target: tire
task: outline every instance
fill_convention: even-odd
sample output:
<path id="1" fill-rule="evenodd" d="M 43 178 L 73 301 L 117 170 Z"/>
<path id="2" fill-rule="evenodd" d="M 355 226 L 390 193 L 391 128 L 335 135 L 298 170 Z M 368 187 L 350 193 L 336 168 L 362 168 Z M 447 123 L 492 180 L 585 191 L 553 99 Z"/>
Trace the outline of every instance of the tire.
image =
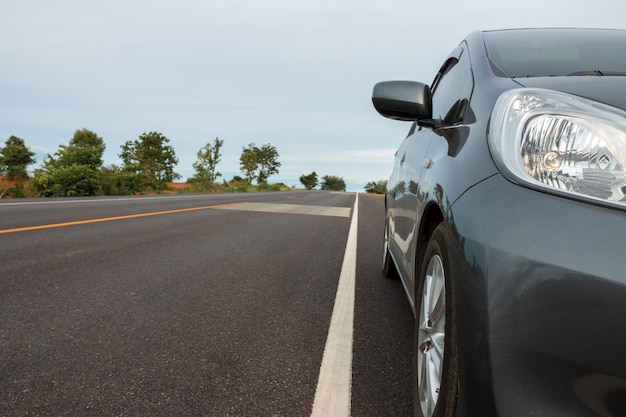
<path id="1" fill-rule="evenodd" d="M 454 272 L 451 268 L 451 257 L 446 241 L 447 230 L 440 224 L 433 233 L 424 253 L 423 263 L 420 269 L 418 285 L 415 300 L 416 314 L 414 338 L 414 416 L 419 417 L 450 417 L 454 415 L 458 387 L 455 319 L 451 276 Z"/>
<path id="2" fill-rule="evenodd" d="M 389 231 L 388 218 L 385 222 L 383 244 L 382 274 L 385 277 L 393 279 L 397 279 L 399 276 L 396 267 L 389 251 Z"/>

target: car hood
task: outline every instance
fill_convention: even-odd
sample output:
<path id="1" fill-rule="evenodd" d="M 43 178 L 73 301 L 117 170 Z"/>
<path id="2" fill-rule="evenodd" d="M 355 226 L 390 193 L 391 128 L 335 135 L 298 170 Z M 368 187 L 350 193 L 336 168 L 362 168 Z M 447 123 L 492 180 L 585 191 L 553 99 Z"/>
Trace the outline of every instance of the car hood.
<path id="1" fill-rule="evenodd" d="M 626 110 L 626 77 L 620 76 L 576 76 L 574 77 L 544 77 L 522 78 L 514 78 L 516 82 L 525 87 L 543 88 L 555 90 L 583 97 L 625 110 Z"/>

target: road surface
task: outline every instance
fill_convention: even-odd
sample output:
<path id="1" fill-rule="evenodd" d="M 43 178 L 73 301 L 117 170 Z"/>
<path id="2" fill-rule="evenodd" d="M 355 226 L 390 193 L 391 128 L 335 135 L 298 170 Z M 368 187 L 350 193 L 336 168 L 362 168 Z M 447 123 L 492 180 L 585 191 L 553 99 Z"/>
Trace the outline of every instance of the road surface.
<path id="1" fill-rule="evenodd" d="M 380 277 L 384 199 L 366 194 L 357 194 L 298 191 L 276 193 L 68 199 L 0 200 L 0 416 L 312 416 L 323 401 L 336 408 L 332 414 L 357 416 L 412 415 L 412 315 L 399 281 Z M 353 322 L 340 328 L 340 341 L 349 328 L 349 348 L 336 363 L 333 354 L 346 349 L 327 347 L 334 309 L 345 311 Z M 343 269 L 348 284 L 347 298 L 337 296 Z M 338 374 L 349 376 L 346 389 Z M 352 305 L 338 302 L 353 297 Z M 338 394 L 346 390 L 347 400 Z"/>

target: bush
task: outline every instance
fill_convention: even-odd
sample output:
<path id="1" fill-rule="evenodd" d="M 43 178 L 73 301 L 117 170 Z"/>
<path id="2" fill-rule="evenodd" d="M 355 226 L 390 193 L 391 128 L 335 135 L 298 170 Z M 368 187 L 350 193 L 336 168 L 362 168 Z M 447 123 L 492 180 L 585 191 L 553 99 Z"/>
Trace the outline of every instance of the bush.
<path id="1" fill-rule="evenodd" d="M 255 189 L 249 182 L 236 176 L 237 177 L 233 177 L 233 180 L 229 182 L 228 181 L 224 181 L 221 187 L 221 191 L 226 192 L 253 192 Z"/>
<path id="2" fill-rule="evenodd" d="M 105 195 L 129 195 L 141 193 L 147 190 L 155 188 L 153 182 L 147 175 L 140 173 L 135 173 L 122 170 L 115 166 L 102 168 L 100 178 L 100 184 Z"/>
<path id="3" fill-rule="evenodd" d="M 365 186 L 364 188 L 367 193 L 381 194 L 385 194 L 387 185 L 387 180 L 380 180 L 382 181 L 372 182 L 368 182 Z"/>
<path id="4" fill-rule="evenodd" d="M 23 182 L 17 182 L 11 185 L 4 184 L 0 184 L 0 198 L 25 198 L 29 196 L 27 192 L 28 190 L 26 186 L 25 186 Z"/>
<path id="5" fill-rule="evenodd" d="M 346 185 L 343 177 L 327 175 L 322 177 L 321 190 L 330 191 L 346 191 Z"/>
<path id="6" fill-rule="evenodd" d="M 286 185 L 280 183 L 272 184 L 266 183 L 262 183 L 257 186 L 257 190 L 260 191 L 281 191 L 288 188 Z"/>

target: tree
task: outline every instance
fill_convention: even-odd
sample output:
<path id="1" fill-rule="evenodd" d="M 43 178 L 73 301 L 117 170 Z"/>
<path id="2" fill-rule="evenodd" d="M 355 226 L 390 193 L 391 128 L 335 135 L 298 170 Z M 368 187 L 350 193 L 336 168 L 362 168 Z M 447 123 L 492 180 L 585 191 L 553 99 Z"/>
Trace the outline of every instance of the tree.
<path id="1" fill-rule="evenodd" d="M 197 152 L 197 161 L 193 164 L 193 168 L 197 171 L 194 177 L 194 180 L 203 186 L 208 187 L 214 183 L 217 177 L 221 176 L 221 173 L 216 172 L 216 165 L 220 162 L 221 156 L 220 149 L 223 143 L 223 141 L 216 137 L 213 144 L 209 142 Z"/>
<path id="2" fill-rule="evenodd" d="M 385 194 L 387 185 L 387 180 L 382 180 L 380 181 L 375 181 L 377 182 L 372 181 L 367 183 L 364 188 L 367 193 L 381 194 Z"/>
<path id="3" fill-rule="evenodd" d="M 257 179 L 259 183 L 266 183 L 268 178 L 273 174 L 278 174 L 279 172 L 278 168 L 282 165 L 278 160 L 279 155 L 276 148 L 269 144 L 264 144 L 257 152 L 258 175 Z"/>
<path id="4" fill-rule="evenodd" d="M 24 140 L 15 136 L 11 136 L 6 140 L 4 148 L 0 148 L 0 173 L 6 176 L 10 180 L 20 180 L 27 179 L 28 175 L 26 167 L 35 162 L 34 156 L 35 154 L 26 147 Z"/>
<path id="5" fill-rule="evenodd" d="M 93 148 L 98 152 L 100 159 L 103 154 L 106 147 L 104 143 L 102 138 L 97 136 L 95 133 L 86 129 L 77 130 L 72 138 L 69 143 L 69 146 L 75 148 Z M 102 163 L 101 159 L 98 164 L 99 165 L 103 164 Z"/>
<path id="6" fill-rule="evenodd" d="M 313 170 L 313 172 L 307 175 L 301 175 L 300 180 L 300 182 L 304 185 L 307 190 L 313 190 L 318 184 L 318 175 Z"/>
<path id="7" fill-rule="evenodd" d="M 80 165 L 86 166 L 95 171 L 99 169 L 103 163 L 102 157 L 106 147 L 102 138 L 97 136 L 95 133 L 86 129 L 77 130 L 67 146 L 61 145 L 59 150 L 56 154 L 59 158 L 58 162 L 63 166 Z"/>
<path id="8" fill-rule="evenodd" d="M 58 197 L 65 196 L 89 196 L 102 194 L 102 189 L 100 185 L 100 169 L 103 163 L 102 158 L 105 148 L 103 139 L 87 129 L 76 131 L 68 145 L 61 145 L 58 151 L 52 156 L 48 155 L 41 168 L 35 172 L 34 184 L 41 195 Z"/>
<path id="9" fill-rule="evenodd" d="M 180 175 L 174 172 L 174 168 L 178 161 L 173 148 L 169 144 L 169 139 L 160 133 L 156 132 L 143 133 L 138 140 L 132 141 L 128 141 L 121 147 L 122 151 L 119 155 L 124 164 L 124 170 L 132 173 L 145 175 L 151 182 L 153 187 L 161 189 L 165 187 L 167 182 L 171 182 L 175 179 L 180 178 Z"/>
<path id="10" fill-rule="evenodd" d="M 247 148 L 242 148 L 242 153 L 240 157 L 240 168 L 249 183 L 256 179 L 257 184 L 265 184 L 270 175 L 279 173 L 278 168 L 282 165 L 278 160 L 279 155 L 276 148 L 270 144 L 265 144 L 258 148 L 254 143 L 250 143 Z"/>
<path id="11" fill-rule="evenodd" d="M 322 178 L 321 190 L 334 191 L 346 191 L 346 185 L 344 179 L 341 177 L 333 176 L 329 176 L 327 175 Z"/>
<path id="12" fill-rule="evenodd" d="M 253 180 L 256 179 L 257 161 L 257 154 L 254 149 L 254 144 L 250 144 L 248 148 L 243 148 L 242 153 L 240 157 L 240 169 L 248 183 L 252 183 Z"/>

